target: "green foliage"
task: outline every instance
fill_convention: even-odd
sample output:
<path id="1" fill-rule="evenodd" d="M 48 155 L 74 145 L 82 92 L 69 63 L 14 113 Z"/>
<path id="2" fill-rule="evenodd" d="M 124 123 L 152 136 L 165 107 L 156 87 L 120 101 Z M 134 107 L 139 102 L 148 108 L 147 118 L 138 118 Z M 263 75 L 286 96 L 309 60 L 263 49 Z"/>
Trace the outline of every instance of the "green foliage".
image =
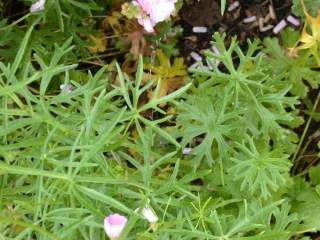
<path id="1" fill-rule="evenodd" d="M 266 46 L 265 51 L 268 55 L 272 57 L 271 65 L 274 69 L 272 74 L 276 75 L 281 76 L 284 80 L 292 85 L 290 92 L 302 98 L 306 97 L 309 90 L 309 86 L 313 89 L 317 89 L 320 82 L 318 76 L 318 71 L 312 69 L 317 66 L 314 61 L 310 61 L 308 53 L 302 53 L 301 57 L 295 58 L 289 57 L 287 53 L 281 47 L 277 39 L 266 38 L 264 42 L 265 46 Z M 308 85 L 304 82 L 307 81 Z"/>
<path id="2" fill-rule="evenodd" d="M 320 166 L 314 166 L 316 167 L 312 167 L 309 171 L 310 180 L 311 184 L 316 185 L 320 185 Z"/>
<path id="3" fill-rule="evenodd" d="M 308 183 L 303 181 L 303 179 L 295 178 L 294 181 L 294 186 L 289 192 L 289 196 L 292 200 L 293 210 L 297 212 L 301 216 L 302 224 L 302 231 L 320 231 L 320 224 L 319 220 L 320 214 L 320 210 L 319 206 L 320 202 L 320 185 L 312 186 Z"/>
<path id="4" fill-rule="evenodd" d="M 103 239 L 102 222 L 104 216 L 107 212 L 120 211 L 133 217 L 136 215 L 133 210 L 141 205 L 144 200 L 138 201 L 135 206 L 126 206 L 134 198 L 144 198 L 142 192 L 159 191 L 154 193 L 154 196 L 168 193 L 168 198 L 179 184 L 182 187 L 194 178 L 180 183 L 176 179 L 179 163 L 172 176 L 172 188 L 158 188 L 165 185 L 161 182 L 155 182 L 156 186 L 150 187 L 152 173 L 168 160 L 177 162 L 172 153 L 162 157 L 156 155 L 159 160 L 151 165 L 149 147 L 155 134 L 178 145 L 165 131 L 159 128 L 158 124 L 167 120 L 170 116 L 151 122 L 140 114 L 150 109 L 158 110 L 163 113 L 157 106 L 171 101 L 185 91 L 189 85 L 162 98 L 152 98 L 148 104 L 138 107 L 139 97 L 152 86 L 152 82 L 141 87 L 143 67 L 141 58 L 134 86 L 118 67 L 119 86 L 111 86 L 105 66 L 94 75 L 86 74 L 87 81 L 82 85 L 73 78 L 76 65 L 68 65 L 59 62 L 72 50 L 71 39 L 61 46 L 56 45 L 54 52 L 49 62 L 35 54 L 35 59 L 40 69 L 36 70 L 29 64 L 21 64 L 28 59 L 30 40 L 34 29 L 30 27 L 12 64 L 0 64 L 1 74 L 0 82 L 1 126 L 0 134 L 1 140 L 0 155 L 2 160 L 0 164 L 1 178 L 1 232 L 2 236 L 29 239 L 35 235 L 39 239 L 76 239 L 80 238 L 91 239 Z M 123 154 L 121 148 L 132 145 L 127 137 L 127 131 L 133 122 L 141 137 L 141 142 L 134 147 L 138 154 L 142 148 L 145 161 L 143 166 L 128 155 Z M 117 167 L 117 162 L 122 159 L 132 162 L 138 169 L 136 177 L 128 177 L 124 162 Z M 57 90 L 58 82 L 72 85 L 76 88 L 70 92 Z M 124 194 L 129 202 L 116 200 L 119 193 Z M 120 186 L 132 186 L 132 189 L 124 188 L 118 192 Z M 158 204 L 166 204 L 167 200 L 161 199 Z M 9 191 L 14 184 L 15 192 Z M 156 95 L 160 86 L 155 91 Z"/>
<path id="5" fill-rule="evenodd" d="M 237 133 L 238 129 L 235 124 L 241 120 L 240 111 L 228 112 L 228 108 L 231 102 L 232 96 L 228 94 L 228 88 L 223 92 L 218 92 L 211 89 L 196 89 L 190 95 L 186 97 L 186 100 L 178 105 L 179 114 L 177 118 L 177 124 L 181 126 L 179 137 L 182 137 L 182 146 L 186 146 L 188 143 L 192 147 L 196 145 L 193 149 L 195 156 L 193 165 L 195 168 L 199 166 L 201 160 L 205 157 L 209 165 L 213 164 L 214 159 L 212 151 L 215 147 L 218 151 L 219 158 L 223 159 L 227 158 L 228 147 L 227 143 L 228 139 L 236 139 L 239 135 Z M 203 138 L 200 144 L 193 144 L 196 140 L 197 137 L 203 137 Z"/>
<path id="6" fill-rule="evenodd" d="M 302 121 L 296 114 L 295 107 L 298 103 L 297 97 L 286 96 L 291 87 L 284 81 L 281 75 L 273 74 L 273 67 L 266 63 L 267 59 L 265 55 L 254 56 L 259 47 L 259 42 L 248 42 L 249 48 L 244 54 L 237 44 L 234 38 L 227 50 L 224 44 L 224 38 L 215 33 L 213 43 L 219 51 L 219 56 L 207 51 L 207 58 L 208 62 L 221 61 L 226 70 L 222 72 L 216 64 L 213 70 L 201 68 L 194 70 L 194 77 L 198 82 L 198 87 L 178 107 L 180 111 L 176 122 L 181 128 L 182 145 L 192 144 L 196 137 L 205 135 L 199 144 L 194 150 L 196 154 L 196 159 L 206 157 L 209 163 L 213 163 L 212 151 L 218 153 L 218 158 L 224 160 L 229 158 L 228 142 L 236 142 L 240 140 L 247 134 L 257 141 L 258 139 L 267 144 L 272 140 L 274 148 L 283 148 L 286 153 L 293 153 L 297 139 L 295 133 L 282 126 L 296 127 L 300 125 Z M 237 66 L 232 62 L 235 54 L 240 60 Z"/>
<path id="7" fill-rule="evenodd" d="M 304 4 L 305 4 L 306 8 L 311 14 L 312 16 L 316 16 L 317 14 L 317 12 L 320 7 L 320 1 L 318 0 L 303 0 Z M 301 0 L 293 0 L 292 9 L 293 13 L 298 16 L 304 18 L 305 16 L 304 12 L 303 11 L 303 7 L 301 3 Z"/>
<path id="8" fill-rule="evenodd" d="M 286 30 L 285 28 L 281 34 L 281 44 L 283 48 L 287 48 L 289 49 L 294 47 L 299 40 L 300 36 L 300 33 L 291 27 L 287 27 Z M 276 40 L 272 40 L 278 43 L 274 43 L 275 45 L 279 44 Z M 271 40 L 267 40 L 265 41 L 269 41 Z M 278 48 L 277 46 L 274 48 Z M 285 49 L 281 50 L 284 51 L 284 50 Z"/>
<path id="9" fill-rule="evenodd" d="M 84 37 L 93 34 L 95 21 L 91 18 L 93 12 L 103 10 L 93 1 L 56 0 L 58 1 L 47 1 L 46 4 L 45 10 L 34 13 L 29 13 L 11 24 L 8 19 L 2 19 L 0 22 L 0 31 L 1 35 L 0 40 L 0 56 L 3 61 L 12 61 L 16 53 L 19 40 L 23 38 L 24 33 L 18 25 L 19 22 L 25 21 L 29 26 L 36 22 L 40 23 L 31 40 L 31 44 L 33 48 L 39 51 L 45 51 L 44 54 L 50 59 L 55 44 L 59 44 L 61 45 L 71 37 L 74 44 L 76 44 L 78 48 L 73 49 L 73 54 L 66 55 L 71 62 L 76 62 L 80 59 L 88 58 L 89 54 L 87 50 L 88 43 Z M 29 7 L 31 1 L 26 1 L 25 6 Z"/>
<path id="10" fill-rule="evenodd" d="M 204 178 L 205 183 L 215 190 L 215 196 L 230 200 L 235 199 L 246 199 L 250 207 L 255 206 L 253 212 L 262 212 L 267 202 L 274 202 L 285 197 L 289 191 L 290 200 L 274 210 L 267 210 L 268 218 L 254 224 L 243 221 L 248 213 L 239 216 L 244 227 L 249 229 L 250 233 L 256 234 L 253 239 L 282 239 L 290 239 L 294 232 L 314 230 L 318 229 L 317 223 L 320 215 L 316 210 L 313 215 L 309 214 L 303 215 L 306 210 L 305 204 L 315 209 L 317 204 L 316 191 L 311 189 L 312 193 L 303 194 L 307 185 L 304 181 L 297 194 L 302 194 L 300 198 L 292 198 L 291 193 L 295 187 L 289 174 L 292 164 L 288 157 L 295 151 L 297 137 L 291 128 L 297 127 L 302 123 L 302 119 L 298 117 L 296 107 L 299 103 L 297 95 L 288 95 L 289 92 L 296 93 L 293 89 L 301 88 L 295 81 L 288 84 L 287 75 L 293 74 L 293 67 L 283 72 L 283 65 L 288 63 L 282 59 L 289 61 L 301 61 L 300 66 L 311 72 L 316 72 L 302 59 L 291 59 L 284 53 L 275 40 L 266 39 L 264 53 L 257 54 L 262 46 L 256 41 L 248 43 L 248 50 L 244 53 L 238 46 L 234 38 L 228 48 L 225 47 L 224 37 L 215 33 L 213 44 L 218 50 L 219 54 L 207 51 L 207 61 L 212 64 L 213 69 L 199 67 L 193 70 L 194 85 L 178 105 L 177 120 L 177 128 L 173 135 L 182 138 L 182 146 L 192 147 L 191 155 L 186 158 L 193 167 L 195 172 L 205 167 L 201 160 L 205 158 L 212 170 L 211 174 Z M 222 239 L 231 237 L 225 234 L 233 223 L 223 221 L 229 217 L 216 215 L 217 220 L 214 225 L 219 226 L 219 235 Z M 257 230 L 262 222 L 269 227 L 262 235 L 258 234 Z M 227 212 L 234 217 L 238 215 L 230 209 L 224 209 L 223 213 Z M 240 236 L 250 237 L 242 232 Z M 218 165 L 211 164 L 218 161 Z M 219 65 L 215 64 L 219 60 Z"/>
<path id="11" fill-rule="evenodd" d="M 288 174 L 291 164 L 288 158 L 289 156 L 284 154 L 281 149 L 276 149 L 270 150 L 268 146 L 261 150 L 256 147 L 252 139 L 248 139 L 249 145 L 248 147 L 238 143 L 235 146 L 240 150 L 231 160 L 234 164 L 229 170 L 234 179 L 235 182 L 241 182 L 240 191 L 253 194 L 259 198 L 263 198 L 266 199 L 272 196 L 273 193 L 278 191 L 283 186 L 287 185 L 288 179 L 289 178 Z"/>
<path id="12" fill-rule="evenodd" d="M 178 40 L 182 35 L 183 30 L 181 27 L 177 26 L 173 26 L 173 23 L 169 22 L 164 22 L 158 24 L 157 28 L 159 32 L 160 33 L 154 36 L 147 36 L 146 39 L 153 43 L 154 46 L 163 50 L 167 57 L 176 56 L 177 56 L 179 52 L 178 46 Z"/>
<path id="13" fill-rule="evenodd" d="M 221 15 L 223 15 L 225 11 L 227 1 L 225 0 L 220 0 Z"/>
<path id="14" fill-rule="evenodd" d="M 247 51 L 242 50 L 234 37 L 226 48 L 225 35 L 215 34 L 212 44 L 219 50 L 219 54 L 207 51 L 206 56 L 213 69 L 198 67 L 190 76 L 192 82 L 168 94 L 160 95 L 164 80 L 159 74 L 157 81 L 145 81 L 143 58 L 139 57 L 135 77 L 124 73 L 118 63 L 103 66 L 94 73 L 84 71 L 78 64 L 87 54 L 84 40 L 78 33 L 91 33 L 90 24 L 82 26 L 82 20 L 100 9 L 96 1 L 60 1 L 47 1 L 46 10 L 25 16 L 23 20 L 27 28 L 3 19 L 0 24 L 0 52 L 0 239 L 71 239 L 106 239 L 103 227 L 104 216 L 117 212 L 128 217 L 128 223 L 120 239 L 178 239 L 182 240 L 205 239 L 226 240 L 303 239 L 302 233 L 320 230 L 320 194 L 319 167 L 313 167 L 308 173 L 309 180 L 290 176 L 291 156 L 294 152 L 298 138 L 293 129 L 303 123 L 297 108 L 302 97 L 308 106 L 308 87 L 317 88 L 315 60 L 304 52 L 296 58 L 289 58 L 276 40 L 266 39 L 263 46 L 259 41 L 248 42 Z M 151 226 L 137 210 L 149 204 L 160 219 Z M 180 154 L 184 147 L 191 147 L 191 154 Z M 172 54 L 173 46 L 166 50 Z M 166 34 L 171 29 L 167 24 Z"/>

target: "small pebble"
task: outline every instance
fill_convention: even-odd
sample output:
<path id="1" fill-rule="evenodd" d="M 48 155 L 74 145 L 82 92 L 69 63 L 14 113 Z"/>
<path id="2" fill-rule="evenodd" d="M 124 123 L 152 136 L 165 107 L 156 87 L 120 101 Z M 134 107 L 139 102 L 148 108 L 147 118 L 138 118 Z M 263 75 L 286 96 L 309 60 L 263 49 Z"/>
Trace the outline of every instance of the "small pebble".
<path id="1" fill-rule="evenodd" d="M 248 23 L 255 22 L 257 20 L 256 16 L 253 16 L 245 18 L 243 20 L 244 23 Z"/>
<path id="2" fill-rule="evenodd" d="M 197 53 L 193 51 L 193 52 L 190 53 L 190 56 L 197 62 L 201 62 L 202 61 L 202 57 Z"/>
<path id="3" fill-rule="evenodd" d="M 287 26 L 287 23 L 284 19 L 282 20 L 273 28 L 273 32 L 274 34 L 278 34 L 280 32 Z"/>
<path id="4" fill-rule="evenodd" d="M 201 62 L 197 62 L 193 63 L 190 67 L 189 65 L 189 68 L 187 69 L 192 70 L 199 68 L 201 64 Z"/>
<path id="5" fill-rule="evenodd" d="M 265 55 L 262 51 L 260 51 L 254 56 L 254 60 L 258 59 L 259 57 Z"/>
<path id="6" fill-rule="evenodd" d="M 185 155 L 189 155 L 191 153 L 192 149 L 193 148 L 183 148 L 182 150 L 182 154 Z"/>
<path id="7" fill-rule="evenodd" d="M 213 66 L 207 58 L 206 60 L 207 65 L 210 71 L 211 70 L 213 69 Z"/>
<path id="8" fill-rule="evenodd" d="M 320 130 L 318 130 L 313 134 L 308 138 L 314 139 L 317 139 L 320 135 Z"/>
<path id="9" fill-rule="evenodd" d="M 192 31 L 195 33 L 206 33 L 208 31 L 207 27 L 198 26 L 194 26 L 196 27 L 193 27 Z"/>
<path id="10" fill-rule="evenodd" d="M 212 59 L 214 60 L 210 59 L 211 60 L 206 59 L 207 67 L 208 65 L 209 70 L 213 70 L 215 68 L 213 67 L 218 67 L 220 63 L 220 62 L 221 61 L 217 60 Z"/>
<path id="11" fill-rule="evenodd" d="M 240 3 L 237 1 L 236 1 L 231 4 L 229 6 L 227 10 L 230 12 L 234 10 L 240 6 Z"/>
<path id="12" fill-rule="evenodd" d="M 213 48 L 211 48 L 213 52 L 217 55 L 220 55 L 220 52 L 217 47 L 213 46 L 211 47 Z"/>
<path id="13" fill-rule="evenodd" d="M 299 19 L 296 18 L 291 15 L 289 15 L 286 19 L 287 21 L 295 26 L 299 26 L 300 24 L 300 23 Z"/>

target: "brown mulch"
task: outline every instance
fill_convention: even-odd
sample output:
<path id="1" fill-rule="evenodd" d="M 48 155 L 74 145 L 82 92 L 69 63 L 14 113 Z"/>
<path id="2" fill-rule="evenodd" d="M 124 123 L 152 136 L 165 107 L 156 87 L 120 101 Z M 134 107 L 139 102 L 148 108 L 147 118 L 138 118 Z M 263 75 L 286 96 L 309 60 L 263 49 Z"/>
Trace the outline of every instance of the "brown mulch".
<path id="1" fill-rule="evenodd" d="M 240 45 L 245 45 L 247 39 L 257 37 L 261 38 L 274 35 L 272 31 L 273 27 L 277 25 L 281 20 L 291 14 L 291 0 L 286 0 L 280 1 L 274 0 L 239 0 L 239 6 L 232 11 L 228 11 L 228 7 L 233 1 L 229 1 L 223 16 L 221 16 L 219 1 L 209 0 L 194 0 L 189 2 L 189 4 L 185 4 L 180 13 L 181 17 L 179 24 L 182 25 L 184 33 L 180 41 L 181 52 L 189 64 L 192 61 L 189 56 L 192 51 L 200 52 L 203 49 L 210 47 L 210 42 L 212 39 L 212 33 L 217 32 L 226 33 L 227 37 L 227 41 L 233 36 L 237 36 Z M 194 33 L 191 29 L 195 26 L 203 26 L 208 28 L 208 33 Z M 256 16 L 256 21 L 249 23 L 243 23 L 244 18 Z M 263 19 L 263 24 L 259 24 L 259 19 Z M 268 26 L 274 26 L 268 30 L 264 29 Z"/>

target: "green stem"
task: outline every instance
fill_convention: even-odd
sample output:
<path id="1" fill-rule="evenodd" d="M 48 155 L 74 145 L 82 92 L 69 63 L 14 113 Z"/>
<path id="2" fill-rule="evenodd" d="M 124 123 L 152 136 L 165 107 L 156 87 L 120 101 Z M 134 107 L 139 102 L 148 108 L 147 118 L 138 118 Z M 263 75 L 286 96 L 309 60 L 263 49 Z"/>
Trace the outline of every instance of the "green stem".
<path id="1" fill-rule="evenodd" d="M 315 102 L 311 112 L 309 116 L 309 118 L 307 122 L 301 137 L 297 148 L 293 157 L 292 161 L 295 162 L 294 165 L 293 172 L 295 172 L 298 166 L 300 159 L 297 159 L 298 154 L 306 136 L 307 132 L 309 128 L 314 114 L 317 106 L 319 102 L 320 98 L 320 88 Z"/>

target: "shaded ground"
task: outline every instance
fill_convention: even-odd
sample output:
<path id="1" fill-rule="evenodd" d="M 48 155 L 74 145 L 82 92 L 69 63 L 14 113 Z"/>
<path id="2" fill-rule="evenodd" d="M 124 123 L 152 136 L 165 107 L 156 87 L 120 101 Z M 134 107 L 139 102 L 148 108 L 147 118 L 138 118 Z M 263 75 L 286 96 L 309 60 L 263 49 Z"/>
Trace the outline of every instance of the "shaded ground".
<path id="1" fill-rule="evenodd" d="M 228 9 L 228 6 L 223 16 L 221 16 L 220 6 L 216 1 L 208 0 L 193 0 L 190 4 L 186 4 L 181 10 L 181 19 L 180 23 L 182 26 L 184 31 L 184 35 L 180 43 L 181 47 L 181 51 L 188 63 L 192 62 L 189 56 L 191 51 L 196 51 L 200 53 L 202 49 L 210 47 L 210 42 L 212 38 L 212 34 L 217 31 L 222 33 L 225 32 L 227 36 L 227 40 L 236 35 L 241 45 L 245 44 L 247 39 L 257 37 L 262 38 L 268 36 L 275 35 L 273 32 L 273 28 L 283 19 L 290 15 L 291 15 L 291 0 L 278 1 L 266 0 L 238 0 L 239 6 L 232 10 Z M 208 31 L 205 33 L 195 33 L 191 30 L 196 26 L 202 26 L 207 27 Z M 250 18 L 255 19 L 253 22 Z"/>

